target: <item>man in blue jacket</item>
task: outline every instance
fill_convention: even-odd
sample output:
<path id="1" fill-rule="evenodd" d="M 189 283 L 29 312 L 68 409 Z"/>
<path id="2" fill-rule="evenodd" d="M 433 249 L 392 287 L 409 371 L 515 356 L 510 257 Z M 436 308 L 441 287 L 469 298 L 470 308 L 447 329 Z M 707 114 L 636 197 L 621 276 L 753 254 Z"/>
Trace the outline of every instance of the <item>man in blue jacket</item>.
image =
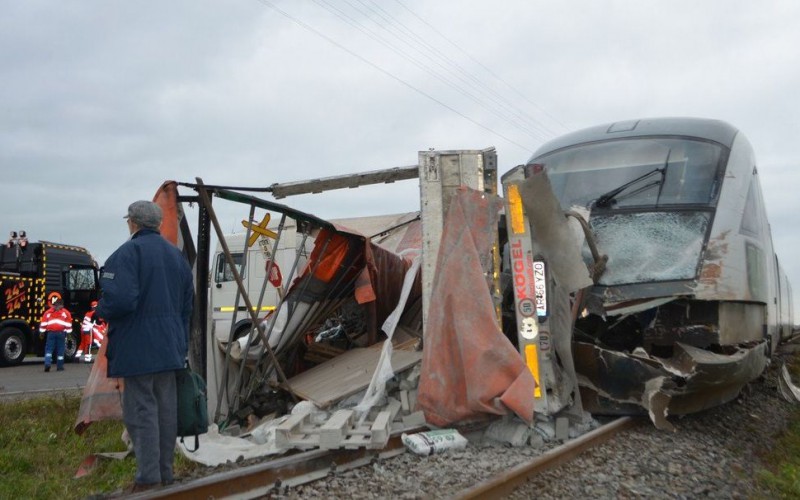
<path id="1" fill-rule="evenodd" d="M 193 303 L 193 276 L 187 261 L 180 251 L 159 234 L 162 217 L 160 206 L 148 201 L 136 201 L 130 205 L 126 216 L 131 238 L 114 252 L 106 262 L 101 275 L 102 296 L 97 307 L 97 315 L 108 323 L 107 343 L 108 378 L 124 378 L 122 403 L 124 423 L 132 440 L 137 462 L 137 470 L 132 492 L 141 491 L 173 482 L 173 464 L 177 433 L 177 395 L 175 371 L 184 367 L 188 348 L 189 326 Z"/>

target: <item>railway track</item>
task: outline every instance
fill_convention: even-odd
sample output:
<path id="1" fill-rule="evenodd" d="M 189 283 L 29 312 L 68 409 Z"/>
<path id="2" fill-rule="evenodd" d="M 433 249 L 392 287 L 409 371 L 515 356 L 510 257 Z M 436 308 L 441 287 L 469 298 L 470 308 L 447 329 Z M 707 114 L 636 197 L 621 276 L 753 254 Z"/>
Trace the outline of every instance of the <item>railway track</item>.
<path id="1" fill-rule="evenodd" d="M 462 500 L 494 498 L 501 498 L 510 494 L 532 476 L 549 469 L 565 463 L 581 453 L 610 439 L 619 432 L 638 424 L 640 420 L 633 417 L 622 417 L 569 441 L 558 447 L 546 452 L 540 456 L 503 473 L 497 475 L 475 486 L 460 492 L 452 498 Z"/>
<path id="2" fill-rule="evenodd" d="M 331 474 L 363 466 L 404 453 L 405 449 L 399 436 L 393 436 L 383 450 L 313 450 L 230 471 L 220 473 L 162 489 L 131 496 L 127 498 L 170 499 L 187 499 L 209 498 L 249 499 L 267 496 L 289 488 L 321 479 Z M 510 470 L 506 471 L 468 489 L 459 492 L 453 497 L 460 499 L 489 498 L 500 498 L 509 494 L 533 475 L 566 462 L 588 449 L 608 440 L 618 433 L 637 424 L 639 419 L 624 417 L 615 420 L 566 443 Z"/>
<path id="3" fill-rule="evenodd" d="M 352 450 L 315 450 L 304 452 L 258 464 L 220 473 L 161 489 L 127 497 L 133 499 L 162 499 L 179 500 L 214 499 L 251 499 L 265 496 L 282 488 L 295 486 L 323 478 L 329 474 L 367 465 L 376 460 L 388 459 L 406 451 L 399 435 L 391 437 L 386 447 L 381 450 L 356 449 Z"/>

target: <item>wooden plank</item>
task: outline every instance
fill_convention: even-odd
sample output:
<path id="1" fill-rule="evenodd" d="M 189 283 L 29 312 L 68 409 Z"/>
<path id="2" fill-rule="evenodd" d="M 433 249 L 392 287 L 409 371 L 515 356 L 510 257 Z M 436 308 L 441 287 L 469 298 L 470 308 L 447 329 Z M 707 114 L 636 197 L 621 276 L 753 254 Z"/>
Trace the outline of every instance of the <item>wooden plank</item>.
<path id="1" fill-rule="evenodd" d="M 390 427 L 392 419 L 392 415 L 390 410 L 384 410 L 378 414 L 371 426 L 371 437 L 370 444 L 366 447 L 373 449 L 382 449 L 388 442 L 390 431 Z"/>
<path id="2" fill-rule="evenodd" d="M 296 415 L 292 415 L 282 423 L 276 427 L 275 436 L 275 443 L 278 448 L 287 448 L 292 446 L 292 435 L 296 433 L 305 422 L 309 415 L 307 414 L 300 414 Z"/>
<path id="3" fill-rule="evenodd" d="M 354 418 L 354 410 L 339 410 L 332 415 L 319 429 L 319 444 L 322 449 L 332 449 L 339 448 L 345 438 Z"/>
<path id="4" fill-rule="evenodd" d="M 295 394 L 316 404 L 319 408 L 324 409 L 339 400 L 356 393 L 368 387 L 380 357 L 381 349 L 375 348 L 356 348 L 348 351 L 322 364 L 308 370 L 292 378 L 288 382 Z M 395 373 L 404 370 L 421 360 L 423 352 L 417 351 L 393 350 L 391 364 Z"/>

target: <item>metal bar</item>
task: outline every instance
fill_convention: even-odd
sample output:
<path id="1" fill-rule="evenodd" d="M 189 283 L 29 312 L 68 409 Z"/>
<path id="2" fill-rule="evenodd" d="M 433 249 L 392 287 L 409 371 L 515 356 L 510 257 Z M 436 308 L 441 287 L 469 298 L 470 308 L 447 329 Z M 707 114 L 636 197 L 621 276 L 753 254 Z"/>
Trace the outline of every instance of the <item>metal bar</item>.
<path id="1" fill-rule="evenodd" d="M 194 359 L 195 364 L 192 365 L 196 371 L 202 374 L 205 380 L 209 380 L 208 372 L 207 359 L 208 315 L 208 296 L 205 292 L 208 288 L 208 279 L 210 255 L 210 243 L 208 210 L 200 204 L 198 216 L 198 243 L 196 265 L 196 278 L 197 288 L 195 292 L 195 301 L 197 308 L 197 324 L 200 334 L 199 346 L 195 346 L 194 351 L 199 351 L 199 359 Z M 188 238 L 184 234 L 185 242 Z M 188 241 L 192 241 L 189 235 Z"/>
<path id="2" fill-rule="evenodd" d="M 210 200 L 207 192 L 203 186 L 202 179 L 196 178 L 198 185 L 198 191 L 201 197 L 203 203 L 209 210 L 209 214 L 210 218 L 221 244 L 228 263 L 231 267 L 237 285 L 242 292 L 249 313 L 253 322 L 256 323 L 258 319 L 247 294 L 241 277 L 234 263 L 215 213 L 210 205 Z M 273 351 L 269 345 L 262 331 L 258 329 L 259 335 L 269 355 L 272 359 L 276 366 L 277 373 L 289 392 L 294 395 L 281 368 L 278 364 Z"/>
<path id="3" fill-rule="evenodd" d="M 269 366 L 265 366 L 262 373 L 261 365 L 264 358 L 257 360 L 253 374 L 248 383 L 246 390 L 246 396 L 242 399 L 247 400 L 255 389 L 256 380 L 266 380 L 269 373 Z M 287 279 L 287 283 L 291 282 L 297 269 L 297 265 L 299 261 L 301 254 L 305 247 L 306 241 L 309 236 L 307 232 L 303 232 L 303 238 L 301 244 L 297 248 L 296 256 L 291 270 Z M 275 319 L 270 322 L 269 328 L 265 335 L 268 340 L 273 331 L 279 314 L 287 298 L 287 295 L 280 296 L 279 302 L 273 314 Z M 323 247 L 322 253 L 324 253 L 330 240 L 329 238 L 325 243 Z M 308 280 L 303 285 L 301 293 L 305 291 L 308 285 Z M 319 264 L 318 261 L 309 274 L 313 274 Z M 288 316 L 284 329 L 289 325 L 291 316 Z M 280 340 L 275 350 L 280 351 Z M 278 364 L 277 359 L 274 364 Z M 292 392 L 292 397 L 296 397 Z M 242 361 L 245 363 L 246 359 Z"/>
<path id="4" fill-rule="evenodd" d="M 253 376 L 250 380 L 247 389 L 245 400 L 249 399 L 255 389 L 256 381 L 261 380 L 266 380 L 270 372 L 270 367 L 266 365 L 262 366 L 262 359 L 258 359 Z M 269 338 L 274 330 L 278 315 L 283 305 L 287 301 L 285 296 L 280 299 L 278 306 L 274 312 L 275 320 L 271 321 L 266 337 Z M 301 288 L 297 295 L 303 296 L 309 285 L 311 278 L 321 263 L 321 259 L 318 259 L 313 268 L 309 270 L 308 279 L 303 283 Z M 290 283 L 296 270 L 300 257 L 300 253 L 304 248 L 308 234 L 304 232 L 304 237 L 300 247 L 288 279 Z M 324 255 L 330 242 L 332 237 L 328 236 L 323 245 L 320 255 Z M 305 315 L 310 314 L 310 308 L 305 314 L 301 320 L 301 324 L 296 327 L 296 331 L 304 331 L 299 327 L 303 326 L 306 319 Z M 282 345 L 286 344 L 283 340 L 284 331 L 275 349 L 280 352 Z M 290 324 L 291 316 L 288 316 L 284 329 Z M 291 393 L 295 399 L 295 394 Z M 278 361 L 275 361 L 276 366 Z"/>
<path id="5" fill-rule="evenodd" d="M 235 330 L 241 295 L 246 292 L 243 286 L 237 286 L 232 315 L 230 329 L 226 346 L 223 366 L 225 367 L 217 391 L 218 394 L 225 393 L 229 411 L 228 415 L 231 415 L 231 409 L 230 394 L 227 388 L 230 358 L 230 353 L 234 339 Z M 251 227 L 249 224 L 246 228 L 245 238 L 243 242 L 244 246 L 242 257 L 242 268 L 250 270 L 247 261 L 249 256 L 248 252 L 249 248 L 248 243 L 250 236 Z M 220 415 L 221 405 L 221 398 L 217 397 L 214 420 L 217 421 Z M 228 255 L 227 244 L 223 245 L 226 261 L 233 262 L 232 255 Z M 255 206 L 250 204 L 249 220 L 254 219 Z M 236 400 L 234 398 L 234 406 Z"/>
<path id="6" fill-rule="evenodd" d="M 129 498 L 168 499 L 180 499 L 193 500 L 199 498 L 262 498 L 285 482 L 296 485 L 304 482 L 298 479 L 320 471 L 345 470 L 352 464 L 357 465 L 373 457 L 385 457 L 390 454 L 400 453 L 404 451 L 404 446 L 399 435 L 392 435 L 383 450 L 367 450 L 363 448 L 352 450 L 343 449 L 335 450 L 313 450 L 275 459 L 267 462 L 202 478 L 186 483 L 176 484 L 165 488 L 153 490 Z M 406 429 L 406 432 L 413 432 L 420 429 Z"/>
<path id="7" fill-rule="evenodd" d="M 257 311 L 260 312 L 272 268 L 277 255 L 278 247 L 283 234 L 286 218 L 286 214 L 282 214 L 277 233 L 270 257 L 265 269 L 266 273 L 261 287 L 257 304 Z M 252 323 L 248 334 L 248 338 L 244 349 L 242 353 L 242 362 L 240 363 L 239 372 L 235 381 L 234 402 L 233 407 L 229 409 L 229 415 L 238 411 L 239 407 L 241 382 L 242 382 L 248 354 L 252 345 L 251 341 L 254 328 L 259 328 L 258 324 Z M 278 286 L 279 302 L 283 295 L 280 288 Z M 253 219 L 251 214 L 251 220 Z"/>
<path id="8" fill-rule="evenodd" d="M 293 195 L 315 193 L 346 188 L 354 188 L 370 184 L 391 183 L 400 180 L 418 178 L 418 165 L 412 165 L 345 175 L 278 184 L 272 184 L 269 188 L 274 197 L 278 199 Z"/>

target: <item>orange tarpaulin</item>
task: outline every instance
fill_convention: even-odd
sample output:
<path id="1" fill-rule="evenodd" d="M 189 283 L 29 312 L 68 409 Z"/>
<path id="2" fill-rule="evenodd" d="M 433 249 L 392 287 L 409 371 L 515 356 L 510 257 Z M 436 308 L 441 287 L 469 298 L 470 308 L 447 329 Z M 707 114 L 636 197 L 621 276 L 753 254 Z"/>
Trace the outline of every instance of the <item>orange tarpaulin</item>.
<path id="1" fill-rule="evenodd" d="M 418 399 L 418 404 L 428 423 L 440 426 L 483 419 L 490 415 L 505 415 L 511 411 L 528 423 L 532 422 L 534 409 L 533 396 L 535 383 L 520 354 L 505 336 L 496 321 L 494 306 L 481 264 L 481 256 L 489 255 L 502 202 L 498 197 L 462 188 L 453 197 L 445 220 L 426 326 Z"/>
<path id="2" fill-rule="evenodd" d="M 174 245 L 179 246 L 180 224 L 180 220 L 183 214 L 179 209 L 177 200 L 178 196 L 177 185 L 176 181 L 165 181 L 158 190 L 152 201 L 160 206 L 162 213 L 162 223 L 160 229 L 162 236 Z"/>

